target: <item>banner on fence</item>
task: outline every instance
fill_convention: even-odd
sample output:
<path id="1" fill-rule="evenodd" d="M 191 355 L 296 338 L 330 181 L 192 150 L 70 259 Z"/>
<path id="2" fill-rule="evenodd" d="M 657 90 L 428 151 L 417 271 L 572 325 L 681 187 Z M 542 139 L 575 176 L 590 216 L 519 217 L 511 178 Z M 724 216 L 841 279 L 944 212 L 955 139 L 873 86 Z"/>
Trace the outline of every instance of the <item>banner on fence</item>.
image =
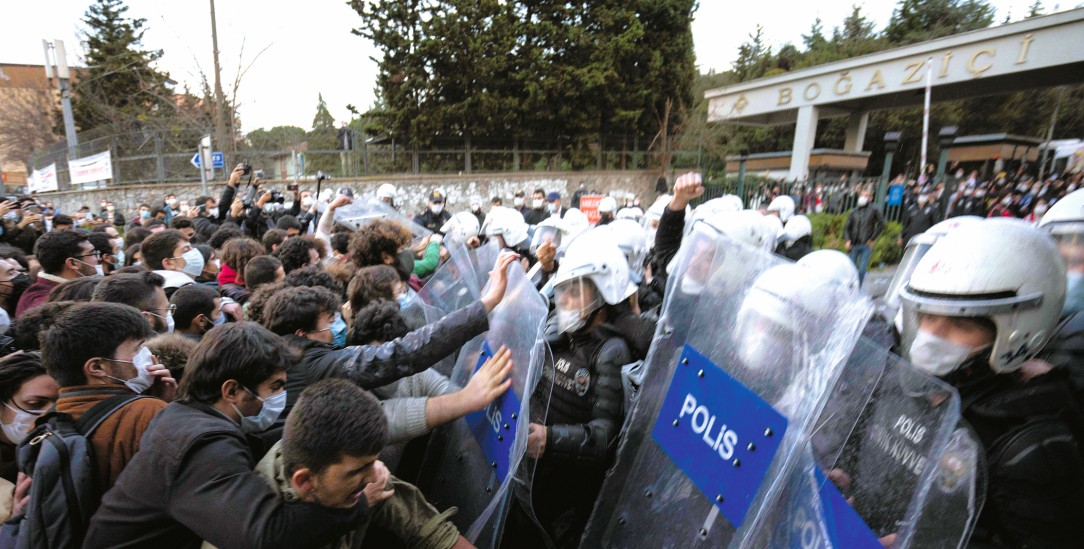
<path id="1" fill-rule="evenodd" d="M 39 170 L 34 170 L 29 179 L 28 184 L 28 188 L 31 193 L 54 191 L 58 191 L 58 185 L 56 171 L 56 164 L 54 163 Z"/>
<path id="2" fill-rule="evenodd" d="M 71 182 L 73 184 L 81 184 L 114 178 L 113 175 L 110 150 L 98 154 L 78 159 L 71 159 L 69 163 Z"/>

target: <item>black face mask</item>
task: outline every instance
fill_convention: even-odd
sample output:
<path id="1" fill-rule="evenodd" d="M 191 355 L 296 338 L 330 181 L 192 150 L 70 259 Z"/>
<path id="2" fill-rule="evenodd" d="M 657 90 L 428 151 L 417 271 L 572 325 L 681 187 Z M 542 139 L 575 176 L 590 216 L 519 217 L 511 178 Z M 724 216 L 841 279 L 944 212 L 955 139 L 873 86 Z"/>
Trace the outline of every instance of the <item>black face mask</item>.
<path id="1" fill-rule="evenodd" d="M 395 266 L 401 280 L 405 282 L 409 279 L 414 269 L 414 257 L 412 252 L 408 249 L 403 251 L 398 254 Z"/>
<path id="2" fill-rule="evenodd" d="M 14 277 L 9 281 L 3 283 L 11 286 L 11 293 L 8 297 L 8 301 L 14 308 L 14 304 L 17 303 L 20 297 L 31 284 L 29 276 L 25 273 L 21 273 Z"/>

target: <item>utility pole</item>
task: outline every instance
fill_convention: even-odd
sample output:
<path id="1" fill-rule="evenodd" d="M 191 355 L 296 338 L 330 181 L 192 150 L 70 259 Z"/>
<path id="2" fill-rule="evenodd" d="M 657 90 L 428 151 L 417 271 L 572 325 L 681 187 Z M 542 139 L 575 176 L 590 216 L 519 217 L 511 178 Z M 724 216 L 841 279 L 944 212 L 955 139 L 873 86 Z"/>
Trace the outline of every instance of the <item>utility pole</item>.
<path id="1" fill-rule="evenodd" d="M 1045 147 L 1041 152 L 1040 159 L 1039 180 L 1042 181 L 1046 174 L 1046 165 L 1047 159 L 1052 150 L 1051 143 L 1054 133 L 1055 127 L 1059 113 L 1062 100 L 1064 96 L 1065 88 L 1060 86 L 1054 109 L 1052 113 L 1047 132 Z M 1053 172 L 1053 164 L 1050 171 Z"/>
<path id="2" fill-rule="evenodd" d="M 221 81 L 221 71 L 219 59 L 219 51 L 217 37 L 217 30 L 215 10 L 215 0 L 210 0 L 211 31 L 213 46 L 213 53 L 215 88 L 215 102 L 214 119 L 215 125 L 215 141 L 219 143 L 225 153 L 227 149 L 232 153 L 232 139 L 227 139 L 225 127 L 224 114 L 224 104 L 223 91 Z"/>
<path id="3" fill-rule="evenodd" d="M 72 111 L 70 87 L 70 72 L 66 62 L 66 54 L 63 41 L 56 39 L 52 43 L 43 39 L 43 45 L 45 56 L 45 70 L 47 79 L 52 79 L 54 75 L 54 66 L 50 51 L 55 53 L 56 64 L 55 73 L 57 84 L 61 94 L 63 115 L 68 149 L 69 160 L 78 158 L 78 143 Z"/>

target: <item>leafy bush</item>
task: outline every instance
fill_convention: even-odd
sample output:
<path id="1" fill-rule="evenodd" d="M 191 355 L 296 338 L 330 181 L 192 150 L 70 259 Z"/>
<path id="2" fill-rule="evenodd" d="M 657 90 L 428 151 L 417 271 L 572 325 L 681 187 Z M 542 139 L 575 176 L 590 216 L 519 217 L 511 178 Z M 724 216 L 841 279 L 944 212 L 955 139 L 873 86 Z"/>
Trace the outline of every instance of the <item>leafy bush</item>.
<path id="1" fill-rule="evenodd" d="M 849 213 L 839 214 L 822 214 L 807 214 L 813 228 L 813 244 L 815 249 L 834 249 L 845 252 L 846 239 L 844 235 L 844 229 Z M 870 261 L 870 266 L 875 266 L 881 263 L 892 264 L 896 263 L 902 258 L 902 249 L 898 243 L 902 230 L 902 225 L 897 222 L 887 222 L 884 230 L 874 243 Z"/>

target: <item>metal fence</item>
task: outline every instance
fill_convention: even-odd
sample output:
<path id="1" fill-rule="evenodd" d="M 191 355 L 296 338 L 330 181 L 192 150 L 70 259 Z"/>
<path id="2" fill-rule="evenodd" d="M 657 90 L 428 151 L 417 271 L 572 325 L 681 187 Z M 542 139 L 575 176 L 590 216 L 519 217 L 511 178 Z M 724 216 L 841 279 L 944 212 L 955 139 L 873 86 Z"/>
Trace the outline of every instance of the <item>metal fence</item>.
<path id="1" fill-rule="evenodd" d="M 857 205 L 858 195 L 861 190 L 868 190 L 876 197 L 880 178 L 874 177 L 850 178 L 843 180 L 839 178 L 818 178 L 802 182 L 789 182 L 756 176 L 746 177 L 744 181 L 739 182 L 737 177 L 732 176 L 706 180 L 705 185 L 705 193 L 692 204 L 696 206 L 708 200 L 729 194 L 740 196 L 746 208 L 755 209 L 766 208 L 774 196 L 787 195 L 795 199 L 796 213 L 819 213 L 840 214 L 848 212 Z M 887 221 L 901 222 L 904 214 L 904 204 L 886 204 L 884 200 L 876 205 L 880 207 Z M 821 188 L 819 206 L 815 190 Z"/>
<path id="2" fill-rule="evenodd" d="M 487 141 L 483 146 L 471 147 L 465 143 L 422 149 L 409 148 L 388 139 L 368 139 L 354 131 L 350 134 L 353 150 L 310 149 L 306 146 L 271 150 L 246 146 L 225 153 L 224 167 L 216 172 L 216 179 L 221 180 L 229 167 L 243 161 L 264 172 L 269 179 L 308 178 L 320 172 L 336 177 L 355 177 L 386 174 L 436 174 L 490 172 L 528 172 L 606 170 L 641 170 L 662 165 L 660 152 L 641 149 L 639 142 L 630 144 L 608 139 L 601 140 L 604 145 L 564 146 L 558 141 L 530 140 Z M 79 145 L 72 152 L 77 159 L 110 150 L 114 176 L 109 185 L 159 184 L 198 181 L 201 173 L 191 163 L 201 136 L 212 133 L 210 128 L 170 129 L 112 133 L 102 130 L 79 133 Z M 55 162 L 60 190 L 71 190 L 68 162 L 69 152 L 66 142 L 62 141 L 33 152 L 30 165 L 38 170 Z M 671 165 L 676 169 L 700 169 L 707 158 L 703 151 L 670 151 Z M 713 159 L 715 165 L 722 164 L 721 159 Z"/>

